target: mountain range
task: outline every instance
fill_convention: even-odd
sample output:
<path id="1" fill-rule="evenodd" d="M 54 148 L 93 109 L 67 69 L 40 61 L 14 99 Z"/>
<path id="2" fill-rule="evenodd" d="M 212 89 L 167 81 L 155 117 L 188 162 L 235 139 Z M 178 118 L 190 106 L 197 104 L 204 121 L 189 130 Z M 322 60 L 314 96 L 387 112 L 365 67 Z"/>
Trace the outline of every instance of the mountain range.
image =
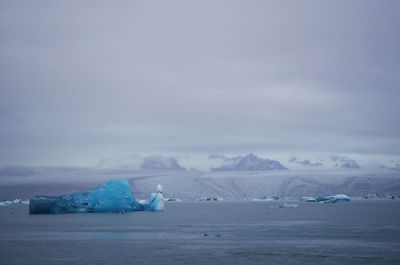
<path id="1" fill-rule="evenodd" d="M 83 190 L 111 179 L 122 178 L 128 179 L 131 184 L 136 195 L 140 198 L 148 197 L 149 193 L 153 191 L 157 184 L 164 185 L 166 196 L 192 200 L 202 197 L 217 197 L 229 199 L 261 198 L 267 196 L 292 197 L 326 195 L 340 193 L 345 193 L 351 196 L 362 196 L 370 194 L 378 194 L 382 196 L 394 194 L 400 197 L 400 162 L 391 159 L 387 164 L 377 163 L 372 163 L 373 167 L 344 156 L 331 156 L 311 159 L 297 158 L 274 160 L 261 157 L 251 153 L 243 156 L 210 155 L 201 162 L 206 165 L 205 170 L 197 170 L 194 163 L 190 164 L 191 157 L 178 157 L 157 155 L 149 156 L 130 155 L 114 159 L 103 159 L 94 167 L 83 168 L 73 167 L 42 167 L 8 166 L 0 168 L 0 193 L 4 198 L 20 196 L 26 199 L 38 194 L 55 195 L 67 194 Z"/>
<path id="2" fill-rule="evenodd" d="M 97 167 L 104 169 L 110 169 L 129 170 L 136 171 L 145 170 L 143 171 L 152 170 L 187 170 L 182 166 L 180 165 L 175 157 L 158 155 L 148 156 L 143 157 L 138 155 L 130 155 L 114 159 L 103 159 L 98 163 Z"/>

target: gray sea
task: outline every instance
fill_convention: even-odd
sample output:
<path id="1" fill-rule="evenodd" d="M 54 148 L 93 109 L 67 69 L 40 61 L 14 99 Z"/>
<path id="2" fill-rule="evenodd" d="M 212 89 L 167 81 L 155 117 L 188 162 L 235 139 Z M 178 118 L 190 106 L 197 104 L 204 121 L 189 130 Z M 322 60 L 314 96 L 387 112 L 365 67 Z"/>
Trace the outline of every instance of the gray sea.
<path id="1" fill-rule="evenodd" d="M 360 201 L 333 204 L 301 203 L 299 208 L 276 208 L 283 202 L 168 202 L 164 212 L 137 212 L 122 214 L 99 214 L 29 215 L 27 206 L 22 205 L 0 208 L 0 264 L 41 264 L 45 265 L 68 264 L 136 264 L 192 264 L 283 264 L 341 264 L 400 264 L 400 201 L 379 200 L 381 201 Z"/>

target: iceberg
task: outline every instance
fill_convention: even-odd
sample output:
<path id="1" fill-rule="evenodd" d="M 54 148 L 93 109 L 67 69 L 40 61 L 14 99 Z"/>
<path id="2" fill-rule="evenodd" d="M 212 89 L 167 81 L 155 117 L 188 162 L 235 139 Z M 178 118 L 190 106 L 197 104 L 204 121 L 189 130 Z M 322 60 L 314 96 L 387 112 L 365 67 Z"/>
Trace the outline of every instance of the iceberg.
<path id="1" fill-rule="evenodd" d="M 315 202 L 318 200 L 316 198 L 312 197 L 308 197 L 304 196 L 306 197 L 301 197 L 300 200 L 306 202 Z"/>
<path id="2" fill-rule="evenodd" d="M 344 194 L 336 194 L 338 195 L 328 196 L 333 202 L 349 202 L 351 201 L 350 197 Z"/>
<path id="3" fill-rule="evenodd" d="M 164 209 L 164 198 L 162 192 L 162 186 L 160 185 L 158 185 L 157 189 L 157 193 L 152 193 L 149 201 L 144 203 L 144 209 L 150 211 L 163 211 Z"/>
<path id="4" fill-rule="evenodd" d="M 100 187 L 92 189 L 87 191 L 75 193 L 70 195 L 65 195 L 56 197 L 46 196 L 36 196 L 36 198 L 30 200 L 29 207 L 29 214 L 51 214 L 74 213 L 108 212 L 112 212 L 117 213 L 121 212 L 144 211 L 160 211 L 164 210 L 164 200 L 161 185 L 158 185 L 158 189 L 157 193 L 152 193 L 150 199 L 147 201 L 140 201 L 136 200 L 132 192 L 129 184 L 126 179 L 107 181 Z"/>
<path id="5" fill-rule="evenodd" d="M 11 201 L 9 200 L 7 200 L 0 202 L 0 207 L 4 207 L 9 206 L 13 204 L 29 204 L 29 201 L 20 199 L 15 199 Z"/>
<path id="6" fill-rule="evenodd" d="M 21 204 L 22 203 L 22 199 L 15 199 L 11 202 L 14 204 Z"/>
<path id="7" fill-rule="evenodd" d="M 351 201 L 350 197 L 344 194 L 336 194 L 338 195 L 323 196 L 319 196 L 315 198 L 313 197 L 301 197 L 300 200 L 306 202 L 311 202 L 328 203 L 345 202 L 349 202 Z"/>
<path id="8" fill-rule="evenodd" d="M 349 202 L 351 201 L 350 197 L 344 194 L 336 194 L 338 195 L 325 196 L 327 197 L 320 196 L 316 198 L 316 201 L 322 203 L 328 203 L 345 202 Z"/>
<path id="9" fill-rule="evenodd" d="M 10 205 L 14 202 L 10 201 L 3 201 L 1 202 L 0 203 L 0 207 L 5 207 Z"/>
<path id="10" fill-rule="evenodd" d="M 292 203 L 284 203 L 284 204 L 279 206 L 279 208 L 299 208 L 299 205 Z"/>

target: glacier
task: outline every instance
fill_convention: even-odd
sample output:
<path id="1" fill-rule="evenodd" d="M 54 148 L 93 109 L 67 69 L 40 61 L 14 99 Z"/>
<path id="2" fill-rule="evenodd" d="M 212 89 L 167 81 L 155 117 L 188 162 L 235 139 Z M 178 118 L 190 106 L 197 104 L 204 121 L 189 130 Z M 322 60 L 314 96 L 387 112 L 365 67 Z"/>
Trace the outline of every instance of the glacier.
<path id="1" fill-rule="evenodd" d="M 137 211 L 164 211 L 164 200 L 161 185 L 158 185 L 158 189 L 156 193 L 152 193 L 150 199 L 147 201 L 140 201 L 136 200 L 131 190 L 129 183 L 126 179 L 107 181 L 100 187 L 92 189 L 87 191 L 75 193 L 70 195 L 66 195 L 54 197 L 50 196 L 37 196 L 30 200 L 29 209 L 29 214 L 51 214 L 74 213 L 107 212 L 119 213 Z"/>

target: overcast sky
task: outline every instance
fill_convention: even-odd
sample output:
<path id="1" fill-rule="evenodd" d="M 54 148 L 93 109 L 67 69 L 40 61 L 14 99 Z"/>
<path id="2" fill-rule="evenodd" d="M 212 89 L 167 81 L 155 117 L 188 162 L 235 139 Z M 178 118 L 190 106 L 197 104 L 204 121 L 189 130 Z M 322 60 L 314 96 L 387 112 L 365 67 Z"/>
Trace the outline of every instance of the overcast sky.
<path id="1" fill-rule="evenodd" d="M 203 1 L 10 1 L 0 0 L 0 164 L 43 165 L 92 165 L 102 158 L 130 154 L 187 154 L 212 153 L 237 154 L 250 152 L 261 153 L 306 153 L 319 152 L 347 154 L 400 155 L 400 1 L 263 1 Z"/>

